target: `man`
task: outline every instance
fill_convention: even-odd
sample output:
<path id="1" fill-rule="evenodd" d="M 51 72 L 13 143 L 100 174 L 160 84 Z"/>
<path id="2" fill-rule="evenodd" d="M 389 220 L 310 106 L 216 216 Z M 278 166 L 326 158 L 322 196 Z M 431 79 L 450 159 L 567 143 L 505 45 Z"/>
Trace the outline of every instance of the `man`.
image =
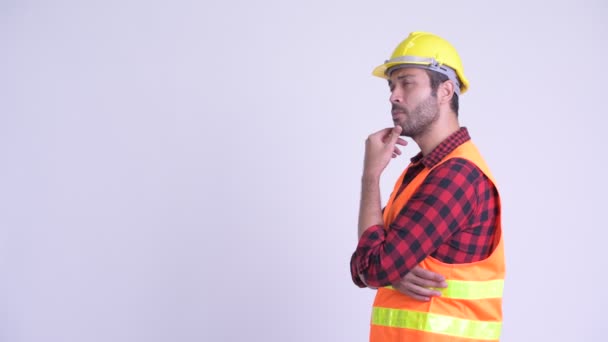
<path id="1" fill-rule="evenodd" d="M 373 75 L 388 79 L 394 127 L 386 128 L 370 135 L 366 142 L 359 220 L 359 242 L 351 260 L 352 280 L 360 287 L 378 288 L 373 305 L 370 336 L 370 341 L 432 341 L 436 342 L 499 341 L 502 320 L 502 293 L 505 271 L 501 224 L 500 198 L 493 178 L 465 128 L 460 126 L 458 120 L 459 98 L 469 87 L 459 55 L 449 42 L 431 33 L 414 32 L 398 45 L 390 59 L 373 71 Z M 381 210 L 379 182 L 381 174 L 391 159 L 401 154 L 400 147 L 407 144 L 400 136 L 412 137 L 421 150 L 399 178 L 385 208 Z"/>

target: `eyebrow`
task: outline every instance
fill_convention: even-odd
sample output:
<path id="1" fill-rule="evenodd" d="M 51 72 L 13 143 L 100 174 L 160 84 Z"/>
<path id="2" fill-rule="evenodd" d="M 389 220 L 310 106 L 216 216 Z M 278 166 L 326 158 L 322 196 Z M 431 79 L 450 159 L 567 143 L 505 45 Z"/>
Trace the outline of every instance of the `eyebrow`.
<path id="1" fill-rule="evenodd" d="M 397 77 L 397 80 L 401 80 L 407 78 L 415 78 L 416 76 L 412 74 L 407 74 L 405 75 L 401 75 Z"/>
<path id="2" fill-rule="evenodd" d="M 396 78 L 396 81 L 398 81 L 409 78 L 415 78 L 416 76 L 417 75 L 409 74 L 404 74 L 406 75 L 401 75 Z M 393 82 L 389 79 L 388 78 L 388 82 L 389 86 Z"/>

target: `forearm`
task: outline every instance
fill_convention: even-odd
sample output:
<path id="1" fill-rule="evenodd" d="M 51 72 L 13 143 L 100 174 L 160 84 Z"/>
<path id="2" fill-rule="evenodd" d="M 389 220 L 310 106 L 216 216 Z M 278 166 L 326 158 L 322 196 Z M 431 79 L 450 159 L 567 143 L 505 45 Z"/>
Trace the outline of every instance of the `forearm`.
<path id="1" fill-rule="evenodd" d="M 367 244 L 370 241 L 365 237 L 379 231 L 383 235 L 385 234 L 383 223 L 379 182 L 380 176 L 383 171 L 393 156 L 400 153 L 396 145 L 406 145 L 405 141 L 399 138 L 402 129 L 399 125 L 381 130 L 369 136 L 366 142 L 366 146 L 362 182 L 361 196 L 358 225 L 358 234 L 359 246 Z M 362 250 L 369 249 L 368 247 L 358 247 L 356 252 L 351 261 L 351 273 L 353 277 L 353 281 L 359 286 L 366 285 L 366 277 L 363 273 L 367 267 L 369 260 L 364 254 L 367 254 Z"/>
<path id="2" fill-rule="evenodd" d="M 364 173 L 362 180 L 362 184 L 360 205 L 358 225 L 358 238 L 360 238 L 366 230 L 370 227 L 378 225 L 383 225 L 382 211 L 381 206 L 381 199 L 379 181 L 380 176 L 371 175 Z"/>
<path id="3" fill-rule="evenodd" d="M 364 232 L 359 241 L 356 249 L 351 258 L 350 263 L 351 275 L 354 283 L 360 287 L 378 287 L 379 277 L 383 278 L 387 276 L 387 272 L 373 272 L 379 269 L 373 265 L 379 261 L 379 257 L 386 237 L 386 232 L 382 225 L 375 225 L 370 227 Z"/>
<path id="4" fill-rule="evenodd" d="M 390 228 L 383 225 L 369 227 L 360 238 L 353 261 L 357 276 L 369 286 L 384 286 L 399 280 L 424 259 L 436 251 L 449 240 L 454 238 L 454 234 L 459 230 L 470 225 L 470 215 L 475 212 L 479 201 L 474 183 L 481 175 L 474 166 L 466 166 L 467 161 L 455 160 L 446 162 L 432 171 L 400 210 L 398 215 L 390 222 Z M 470 246 L 474 248 L 476 240 L 460 240 L 463 250 Z M 453 249 L 449 249 L 450 254 L 442 261 L 452 263 Z"/>

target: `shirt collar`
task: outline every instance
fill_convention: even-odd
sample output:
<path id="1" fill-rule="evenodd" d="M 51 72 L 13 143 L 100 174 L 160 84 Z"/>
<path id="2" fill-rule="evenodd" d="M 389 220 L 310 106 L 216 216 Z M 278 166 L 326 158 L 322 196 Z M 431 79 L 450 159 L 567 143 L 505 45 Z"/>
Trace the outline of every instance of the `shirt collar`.
<path id="1" fill-rule="evenodd" d="M 420 162 L 427 168 L 431 168 L 434 166 L 455 149 L 467 141 L 471 139 L 466 127 L 462 127 L 458 130 L 445 139 L 437 146 L 427 155 L 423 156 L 421 151 L 411 159 L 412 165 Z"/>

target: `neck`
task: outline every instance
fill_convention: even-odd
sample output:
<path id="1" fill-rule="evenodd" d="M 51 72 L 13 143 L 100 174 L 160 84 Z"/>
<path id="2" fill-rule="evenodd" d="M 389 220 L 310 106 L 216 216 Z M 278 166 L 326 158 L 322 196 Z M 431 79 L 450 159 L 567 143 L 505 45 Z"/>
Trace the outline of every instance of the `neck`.
<path id="1" fill-rule="evenodd" d="M 430 154 L 438 145 L 452 134 L 459 130 L 460 126 L 455 116 L 450 116 L 444 120 L 439 120 L 434 123 L 424 132 L 418 136 L 412 138 L 420 148 L 423 156 Z"/>

